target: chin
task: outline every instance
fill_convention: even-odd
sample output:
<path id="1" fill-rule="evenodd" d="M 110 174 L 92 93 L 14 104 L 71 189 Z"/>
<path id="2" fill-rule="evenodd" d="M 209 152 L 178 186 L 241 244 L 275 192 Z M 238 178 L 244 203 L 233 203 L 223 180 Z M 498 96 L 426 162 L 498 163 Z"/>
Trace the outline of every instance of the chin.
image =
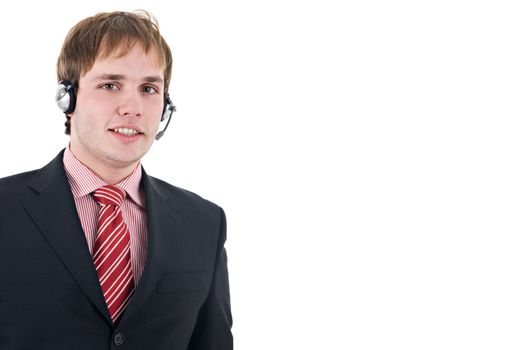
<path id="1" fill-rule="evenodd" d="M 142 158 L 143 154 L 128 155 L 124 156 L 121 154 L 117 154 L 119 155 L 108 155 L 107 160 L 112 163 L 118 167 L 123 167 L 130 166 L 140 161 L 141 157 Z"/>

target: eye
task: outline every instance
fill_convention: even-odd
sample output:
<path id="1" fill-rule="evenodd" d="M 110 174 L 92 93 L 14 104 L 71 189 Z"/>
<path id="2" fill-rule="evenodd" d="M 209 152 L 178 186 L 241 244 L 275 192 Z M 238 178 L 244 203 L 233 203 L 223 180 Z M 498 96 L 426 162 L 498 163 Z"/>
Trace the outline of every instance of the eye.
<path id="1" fill-rule="evenodd" d="M 147 93 L 148 94 L 154 94 L 158 92 L 158 89 L 156 87 L 150 86 L 144 86 L 143 88 L 143 92 Z"/>
<path id="2" fill-rule="evenodd" d="M 107 90 L 115 90 L 117 89 L 117 85 L 113 83 L 105 83 L 101 85 L 101 88 Z"/>

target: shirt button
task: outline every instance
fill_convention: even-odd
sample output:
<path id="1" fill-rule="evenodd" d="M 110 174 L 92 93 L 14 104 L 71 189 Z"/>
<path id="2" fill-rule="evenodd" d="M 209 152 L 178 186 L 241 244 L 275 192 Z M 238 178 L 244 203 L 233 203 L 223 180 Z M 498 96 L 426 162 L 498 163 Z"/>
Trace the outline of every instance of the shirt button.
<path id="1" fill-rule="evenodd" d="M 125 339 L 125 337 L 123 333 L 121 332 L 119 332 L 115 334 L 113 338 L 113 341 L 116 346 L 119 346 L 123 344 Z"/>

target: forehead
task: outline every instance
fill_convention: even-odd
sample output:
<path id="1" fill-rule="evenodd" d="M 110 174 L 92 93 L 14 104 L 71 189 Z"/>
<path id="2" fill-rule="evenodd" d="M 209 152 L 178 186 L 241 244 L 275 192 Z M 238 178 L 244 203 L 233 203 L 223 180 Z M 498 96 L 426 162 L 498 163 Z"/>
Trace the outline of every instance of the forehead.
<path id="1" fill-rule="evenodd" d="M 147 52 L 139 45 L 135 45 L 130 48 L 124 47 L 120 47 L 108 53 L 103 52 L 97 56 L 92 67 L 83 76 L 89 76 L 105 74 L 106 75 L 120 75 L 126 77 L 135 78 L 139 79 L 148 76 L 163 76 L 164 65 L 156 50 L 151 49 Z"/>
<path id="2" fill-rule="evenodd" d="M 98 53 L 95 60 L 109 58 L 119 58 L 127 55 L 132 51 L 140 52 L 156 59 L 159 66 L 163 67 L 165 64 L 163 57 L 160 53 L 160 49 L 152 45 L 151 45 L 146 48 L 141 42 L 130 39 L 126 39 L 121 41 L 119 45 L 110 45 L 109 41 L 103 40 Z"/>

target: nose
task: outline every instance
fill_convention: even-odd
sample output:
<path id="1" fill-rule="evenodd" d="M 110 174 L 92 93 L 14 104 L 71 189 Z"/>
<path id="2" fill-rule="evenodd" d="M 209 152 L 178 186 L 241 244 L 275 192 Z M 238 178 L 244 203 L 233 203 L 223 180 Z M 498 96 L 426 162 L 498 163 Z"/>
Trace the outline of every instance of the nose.
<path id="1" fill-rule="evenodd" d="M 139 93 L 135 91 L 127 91 L 122 93 L 118 108 L 118 112 L 120 116 L 127 116 L 138 117 L 142 116 L 143 112 L 142 107 L 143 109 L 141 97 Z"/>

